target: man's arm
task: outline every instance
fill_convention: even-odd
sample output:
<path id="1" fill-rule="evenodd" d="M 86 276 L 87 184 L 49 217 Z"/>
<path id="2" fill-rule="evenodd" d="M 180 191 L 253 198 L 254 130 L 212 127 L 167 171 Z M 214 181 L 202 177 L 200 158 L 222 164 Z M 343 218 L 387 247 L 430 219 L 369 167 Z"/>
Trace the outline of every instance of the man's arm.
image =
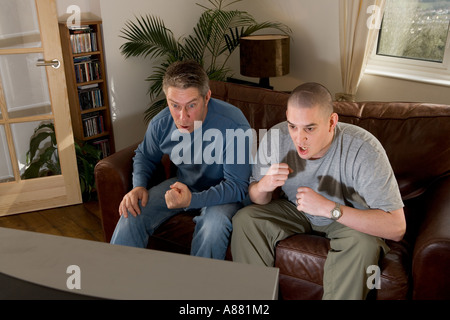
<path id="1" fill-rule="evenodd" d="M 292 170 L 286 163 L 272 164 L 267 173 L 259 181 L 251 183 L 249 187 L 249 196 L 253 203 L 260 204 L 266 204 L 270 202 L 272 198 L 273 193 L 275 189 L 284 185 L 288 177 Z"/>
<path id="2" fill-rule="evenodd" d="M 355 230 L 375 236 L 396 241 L 400 241 L 402 239 L 406 229 L 406 225 L 403 208 L 387 212 L 380 209 L 371 209 L 363 210 L 345 206 L 341 206 L 342 215 L 338 222 Z M 331 212 L 335 205 L 333 201 L 329 200 L 308 187 L 300 187 L 297 191 L 297 209 L 312 215 L 321 216 L 331 218 Z"/>
<path id="3" fill-rule="evenodd" d="M 128 216 L 128 212 L 134 216 L 138 215 L 141 213 L 139 205 L 140 200 L 142 206 L 146 206 L 148 199 L 148 190 L 146 189 L 148 182 L 152 175 L 158 163 L 162 157 L 162 151 L 158 148 L 158 144 L 155 140 L 158 132 L 153 126 L 153 121 L 151 121 L 148 128 L 143 141 L 140 143 L 135 151 L 135 155 L 133 158 L 133 189 L 124 196 L 119 206 L 119 214 L 124 216 L 126 219 Z"/>

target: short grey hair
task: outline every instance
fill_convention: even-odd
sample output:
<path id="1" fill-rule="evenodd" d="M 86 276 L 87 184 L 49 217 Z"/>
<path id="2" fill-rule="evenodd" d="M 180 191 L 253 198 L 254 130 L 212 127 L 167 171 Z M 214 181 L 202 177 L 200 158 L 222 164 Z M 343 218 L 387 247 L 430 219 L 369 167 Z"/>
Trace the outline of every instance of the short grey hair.
<path id="1" fill-rule="evenodd" d="M 188 60 L 184 61 L 178 61 L 171 64 L 167 69 L 164 76 L 163 81 L 163 91 L 167 96 L 167 91 L 169 87 L 175 87 L 180 89 L 197 88 L 202 96 L 205 97 L 210 89 L 209 84 L 209 80 L 208 76 L 202 66 L 197 62 L 193 60 Z"/>

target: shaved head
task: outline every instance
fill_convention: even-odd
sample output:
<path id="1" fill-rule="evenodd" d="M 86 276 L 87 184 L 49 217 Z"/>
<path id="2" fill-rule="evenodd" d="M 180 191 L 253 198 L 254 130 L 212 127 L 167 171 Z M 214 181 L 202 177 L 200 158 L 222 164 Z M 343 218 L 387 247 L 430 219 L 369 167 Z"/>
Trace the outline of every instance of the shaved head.
<path id="1" fill-rule="evenodd" d="M 330 116 L 333 112 L 333 104 L 332 97 L 329 91 L 323 86 L 317 83 L 306 83 L 299 86 L 293 90 L 288 100 L 288 107 L 301 108 L 312 108 L 317 106 L 321 108 L 323 112 L 324 116 Z"/>

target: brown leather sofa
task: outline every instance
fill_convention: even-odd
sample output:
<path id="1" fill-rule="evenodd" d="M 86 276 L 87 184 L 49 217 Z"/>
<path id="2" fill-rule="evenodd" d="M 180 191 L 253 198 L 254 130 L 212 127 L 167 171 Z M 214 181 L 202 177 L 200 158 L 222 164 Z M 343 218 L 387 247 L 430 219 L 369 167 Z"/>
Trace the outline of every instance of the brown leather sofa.
<path id="1" fill-rule="evenodd" d="M 407 221 L 407 230 L 403 240 L 399 242 L 386 241 L 392 250 L 379 261 L 381 272 L 381 288 L 372 290 L 369 299 L 450 299 L 450 105 L 438 105 L 418 103 L 372 102 L 351 103 L 347 102 L 335 102 L 335 109 L 341 121 L 358 125 L 373 133 L 381 142 L 386 150 L 396 176 L 405 205 L 404 209 Z M 276 251 L 276 267 L 280 268 L 279 291 L 281 299 L 320 299 L 322 294 L 323 267 L 329 248 L 329 240 L 320 235 L 296 235 L 279 242 Z M 109 241 L 119 217 L 118 206 L 122 198 L 131 189 L 132 160 L 137 143 L 100 161 L 95 168 L 96 179 L 105 237 L 105 241 Z M 213 97 L 228 101 L 241 109 L 254 129 L 267 129 L 285 119 L 285 110 L 288 94 L 269 90 L 230 83 L 211 81 Z M 156 231 L 149 241 L 148 248 L 189 254 L 194 225 L 191 214 L 183 213 L 169 220 Z M 167 157 L 163 157 L 163 163 L 151 183 L 155 183 L 175 173 Z M 229 251 L 226 259 L 232 259 Z"/>

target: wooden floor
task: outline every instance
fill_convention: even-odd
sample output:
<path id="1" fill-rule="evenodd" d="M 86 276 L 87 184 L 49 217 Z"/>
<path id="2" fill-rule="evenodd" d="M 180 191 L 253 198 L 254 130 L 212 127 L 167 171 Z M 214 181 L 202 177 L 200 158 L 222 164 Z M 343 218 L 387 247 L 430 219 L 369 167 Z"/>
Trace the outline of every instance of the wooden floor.
<path id="1" fill-rule="evenodd" d="M 89 202 L 82 204 L 59 208 L 0 217 L 0 227 L 31 231 L 55 235 L 64 236 L 82 239 L 98 241 L 104 241 L 98 202 Z"/>

